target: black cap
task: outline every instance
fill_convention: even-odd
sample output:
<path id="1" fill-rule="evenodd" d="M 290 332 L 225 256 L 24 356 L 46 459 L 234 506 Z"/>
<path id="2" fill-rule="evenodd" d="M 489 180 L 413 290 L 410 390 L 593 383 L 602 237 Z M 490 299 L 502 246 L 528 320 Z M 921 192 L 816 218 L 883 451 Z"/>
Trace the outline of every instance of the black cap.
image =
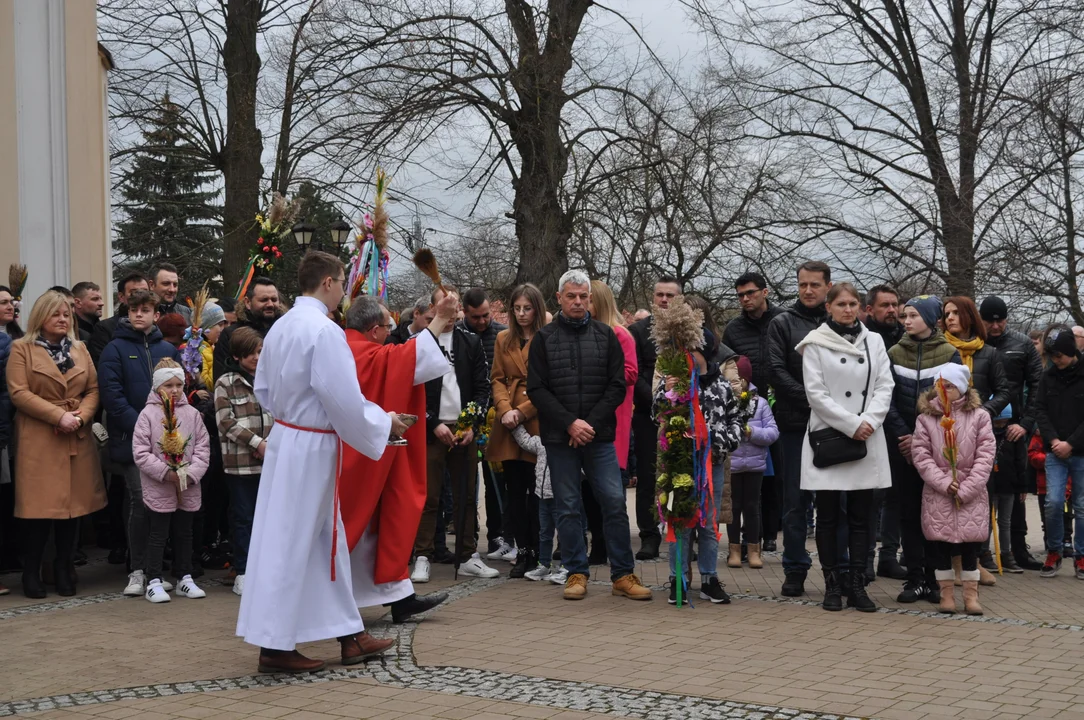
<path id="1" fill-rule="evenodd" d="M 996 296 L 989 296 L 983 300 L 979 309 L 980 315 L 983 320 L 989 322 L 998 321 L 1006 319 L 1008 315 L 1008 309 L 1005 301 Z"/>
<path id="2" fill-rule="evenodd" d="M 1075 357 L 1079 355 L 1076 343 L 1076 338 L 1071 329 L 1052 330 L 1048 338 L 1052 337 L 1053 341 L 1048 343 L 1048 349 L 1051 354 L 1060 354 L 1069 357 Z"/>

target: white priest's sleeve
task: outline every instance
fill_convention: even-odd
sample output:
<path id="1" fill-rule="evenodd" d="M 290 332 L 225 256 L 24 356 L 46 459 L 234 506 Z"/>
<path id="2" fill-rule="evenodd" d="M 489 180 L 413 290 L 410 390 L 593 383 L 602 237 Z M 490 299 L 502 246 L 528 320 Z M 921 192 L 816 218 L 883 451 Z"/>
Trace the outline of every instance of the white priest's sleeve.
<path id="1" fill-rule="evenodd" d="M 414 385 L 418 385 L 443 376 L 450 371 L 450 365 L 433 334 L 429 330 L 424 330 L 413 339 L 416 354 L 415 365 Z"/>
<path id="2" fill-rule="evenodd" d="M 340 328 L 330 324 L 319 333 L 313 355 L 311 375 L 311 384 L 332 426 L 342 441 L 373 460 L 379 460 L 386 448 L 391 431 L 391 419 L 379 406 L 365 399 L 360 389 L 355 362 Z"/>

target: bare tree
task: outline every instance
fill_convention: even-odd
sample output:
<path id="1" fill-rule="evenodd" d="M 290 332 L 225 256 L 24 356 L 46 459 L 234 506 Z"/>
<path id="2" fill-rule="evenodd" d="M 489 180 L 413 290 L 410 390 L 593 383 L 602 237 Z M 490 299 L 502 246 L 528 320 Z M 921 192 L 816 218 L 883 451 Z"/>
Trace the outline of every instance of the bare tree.
<path id="1" fill-rule="evenodd" d="M 865 247 L 914 264 L 939 277 L 951 293 L 973 294 L 987 230 L 1036 177 L 1001 173 L 1006 128 L 1019 120 L 1023 110 L 1010 98 L 1024 71 L 1056 59 L 1061 49 L 1047 40 L 1067 14 L 1080 12 L 1074 5 L 1046 0 L 949 0 L 917 4 L 900 0 L 807 0 L 779 5 L 743 0 L 683 0 L 702 27 L 717 41 L 721 67 L 754 93 L 749 106 L 761 124 L 754 135 L 815 149 L 824 168 L 817 180 L 835 211 L 824 217 L 823 229 L 860 240 Z"/>

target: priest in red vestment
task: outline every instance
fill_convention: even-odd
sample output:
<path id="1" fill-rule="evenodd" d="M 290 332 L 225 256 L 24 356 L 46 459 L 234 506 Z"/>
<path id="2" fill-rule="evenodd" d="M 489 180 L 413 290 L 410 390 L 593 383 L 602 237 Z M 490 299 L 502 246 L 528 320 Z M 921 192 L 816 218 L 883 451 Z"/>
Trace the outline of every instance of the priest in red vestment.
<path id="1" fill-rule="evenodd" d="M 368 296 L 358 296 L 347 313 L 347 339 L 356 363 L 359 383 L 366 398 L 388 411 L 417 416 L 420 421 L 402 435 L 407 445 L 388 447 L 380 460 L 373 460 L 345 446 L 340 489 L 340 506 L 350 552 L 355 601 L 359 607 L 390 605 L 396 624 L 443 602 L 446 594 L 416 598 L 409 576 L 410 557 L 426 497 L 425 382 L 447 374 L 451 367 L 435 338 L 455 322 L 457 303 L 455 296 L 447 297 L 436 306 L 436 315 L 428 327 L 402 345 L 384 345 L 392 327 L 390 314 L 380 302 Z"/>

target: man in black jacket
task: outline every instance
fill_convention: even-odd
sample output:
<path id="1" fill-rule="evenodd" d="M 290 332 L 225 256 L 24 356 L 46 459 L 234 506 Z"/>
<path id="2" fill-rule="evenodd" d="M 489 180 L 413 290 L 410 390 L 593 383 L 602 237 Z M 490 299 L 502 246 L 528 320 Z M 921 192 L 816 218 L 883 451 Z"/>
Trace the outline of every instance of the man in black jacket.
<path id="1" fill-rule="evenodd" d="M 775 396 L 774 415 L 781 434 L 782 458 L 783 469 L 781 475 L 783 482 L 783 563 L 785 578 L 782 595 L 795 598 L 804 593 L 804 581 L 812 563 L 806 547 L 807 532 L 806 513 L 809 496 L 800 490 L 802 446 L 811 411 L 806 397 L 802 356 L 796 348 L 806 335 L 825 321 L 827 313 L 825 302 L 831 286 L 830 268 L 823 262 L 811 261 L 799 266 L 797 274 L 799 298 L 792 307 L 772 320 L 768 328 L 770 374 Z"/>
<path id="2" fill-rule="evenodd" d="M 435 558 L 434 538 L 437 532 L 438 506 L 446 471 L 450 474 L 453 499 L 453 516 L 458 523 L 462 512 L 463 522 L 457 542 L 459 550 L 460 573 L 471 577 L 494 578 L 500 574 L 487 566 L 475 554 L 477 542 L 475 538 L 477 487 L 476 477 L 477 463 L 476 432 L 484 421 L 490 393 L 490 384 L 483 349 L 478 338 L 456 326 L 436 338 L 452 369 L 442 377 L 426 383 L 427 477 L 427 497 L 414 546 L 415 564 L 411 579 L 415 582 L 428 582 L 431 561 Z M 467 429 L 457 435 L 456 426 L 463 410 L 472 402 L 479 413 Z"/>
<path id="3" fill-rule="evenodd" d="M 215 345 L 213 361 L 213 377 L 216 382 L 227 370 L 227 365 L 232 357 L 230 353 L 230 339 L 238 327 L 249 327 L 256 330 L 263 338 L 281 316 L 279 292 L 273 280 L 265 277 L 256 277 L 251 282 L 246 292 L 243 307 L 237 311 L 237 323 L 224 329 Z"/>
<path id="4" fill-rule="evenodd" d="M 1008 308 L 1004 300 L 994 295 L 983 300 L 980 307 L 980 315 L 986 330 L 986 344 L 996 348 L 1010 388 L 1012 419 L 1005 431 L 1005 441 L 1002 445 L 992 482 L 1006 489 L 995 492 L 1012 492 L 1015 497 L 1012 513 L 1011 536 L 1011 554 L 1018 567 L 1029 570 L 1041 570 L 1042 564 L 1031 555 L 1026 544 L 1027 529 L 1026 506 L 1022 498 L 1028 491 L 1035 492 L 1034 488 L 1027 488 L 1027 450 L 1030 439 L 1036 428 L 1035 406 L 1043 371 L 1042 359 L 1031 340 L 1021 333 L 1007 329 Z"/>
<path id="5" fill-rule="evenodd" d="M 78 326 L 78 334 L 81 341 L 88 343 L 92 337 L 95 326 L 100 322 L 104 305 L 100 286 L 90 281 L 82 281 L 73 286 L 72 291 L 74 302 L 73 310 Z"/>
<path id="6" fill-rule="evenodd" d="M 404 344 L 411 338 L 426 329 L 435 315 L 435 306 L 431 301 L 431 296 L 422 296 L 415 301 L 413 308 L 413 315 L 409 322 L 401 320 L 388 336 L 386 344 Z"/>
<path id="7" fill-rule="evenodd" d="M 907 578 L 906 571 L 900 563 L 898 557 L 901 539 L 900 520 L 900 505 L 896 500 L 894 488 L 877 492 L 873 508 L 875 514 L 871 524 L 869 561 L 872 567 L 875 545 L 879 534 L 882 539 L 881 548 L 875 575 L 900 580 Z M 898 343 L 905 331 L 899 320 L 900 299 L 898 293 L 892 286 L 885 284 L 873 287 L 867 292 L 865 325 L 869 331 L 878 334 L 884 342 L 886 351 Z"/>
<path id="8" fill-rule="evenodd" d="M 163 316 L 175 313 L 182 315 L 189 324 L 191 324 L 192 309 L 184 302 L 178 300 L 180 281 L 177 268 L 169 263 L 161 263 L 155 267 L 152 276 L 152 285 L 151 290 L 157 294 L 160 299 L 158 310 L 159 315 Z"/>
<path id="9" fill-rule="evenodd" d="M 652 386 L 657 350 L 652 336 L 653 318 L 650 316 L 631 325 L 629 330 L 635 341 L 638 365 L 638 375 L 634 390 L 634 408 L 632 427 L 635 443 L 634 449 L 637 468 L 636 505 L 636 516 L 641 546 L 635 557 L 639 560 L 650 560 L 658 557 L 661 540 L 655 494 L 658 426 L 652 416 Z M 681 286 L 677 279 L 671 276 L 661 276 L 654 285 L 653 307 L 666 309 L 673 299 L 681 295 Z"/>
<path id="10" fill-rule="evenodd" d="M 748 357 L 752 368 L 752 383 L 761 397 L 768 399 L 770 386 L 770 370 L 768 364 L 768 347 L 767 330 L 772 319 L 785 311 L 782 307 L 771 305 L 765 278 L 757 272 L 746 272 L 735 280 L 734 285 L 742 311 L 741 315 L 728 323 L 723 334 L 723 343 L 739 355 Z M 776 442 L 769 448 L 775 477 L 765 477 L 761 485 L 762 531 L 762 548 L 769 552 L 777 550 L 777 537 L 781 526 L 782 512 L 780 476 L 782 464 L 780 443 Z M 746 542 L 756 542 L 746 537 Z"/>
<path id="11" fill-rule="evenodd" d="M 116 329 L 121 319 L 128 317 L 127 299 L 134 293 L 141 290 L 145 291 L 150 289 L 148 280 L 140 273 L 128 273 L 117 282 L 117 306 L 114 316 L 99 321 L 95 326 L 88 344 L 88 348 L 95 366 L 97 367 L 101 354 L 107 345 L 112 341 Z"/>
<path id="12" fill-rule="evenodd" d="M 557 517 L 557 527 L 564 566 L 569 572 L 563 597 L 575 601 L 586 596 L 589 569 L 581 518 L 582 499 L 581 473 L 585 474 L 602 512 L 614 594 L 638 600 L 651 600 L 651 593 L 635 575 L 625 497 L 614 442 L 617 424 L 616 410 L 625 398 L 624 354 L 612 328 L 591 318 L 587 310 L 590 300 L 590 280 L 584 272 L 571 269 L 560 278 L 558 296 L 561 313 L 538 333 L 529 347 L 527 393 L 538 412 L 541 438 L 546 450 Z"/>

